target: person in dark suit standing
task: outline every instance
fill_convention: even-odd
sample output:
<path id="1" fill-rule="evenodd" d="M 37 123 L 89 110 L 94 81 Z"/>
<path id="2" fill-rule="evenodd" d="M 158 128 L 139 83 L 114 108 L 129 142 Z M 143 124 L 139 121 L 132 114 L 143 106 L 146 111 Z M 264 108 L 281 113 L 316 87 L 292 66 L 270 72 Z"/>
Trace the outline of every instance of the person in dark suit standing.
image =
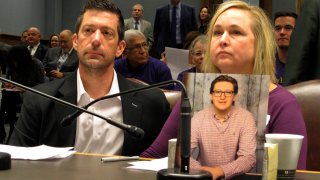
<path id="1" fill-rule="evenodd" d="M 78 67 L 78 58 L 76 50 L 73 47 L 72 35 L 73 35 L 72 31 L 71 31 L 67 29 L 62 31 L 59 35 L 59 39 L 60 45 L 61 46 L 48 49 L 43 61 L 44 67 L 46 71 L 47 76 L 51 79 L 54 78 L 61 78 L 68 74 L 71 72 L 75 71 Z"/>
<path id="2" fill-rule="evenodd" d="M 292 33 L 290 45 L 288 52 L 287 60 L 285 68 L 285 73 L 283 85 L 290 85 L 309 80 L 316 79 L 320 79 L 320 14 L 320 1 L 316 0 L 308 0 L 303 2 L 302 10 L 297 18 L 296 25 Z"/>
<path id="3" fill-rule="evenodd" d="M 48 48 L 48 47 L 40 43 L 41 38 L 41 34 L 39 29 L 36 27 L 30 27 L 28 30 L 28 35 L 26 40 L 28 45 L 28 48 L 32 56 L 40 60 L 42 62 L 45 55 Z"/>
<path id="4" fill-rule="evenodd" d="M 132 8 L 132 17 L 124 20 L 125 26 L 125 30 L 133 29 L 141 31 L 147 39 L 148 41 L 149 46 L 151 46 L 153 42 L 153 36 L 152 27 L 150 22 L 144 19 L 142 19 L 143 13 L 144 10 L 142 5 L 140 4 L 135 4 Z"/>
<path id="5" fill-rule="evenodd" d="M 195 10 L 194 8 L 186 4 L 181 3 L 180 0 L 170 0 L 170 4 L 161 7 L 156 10 L 153 35 L 154 33 L 154 40 L 153 49 L 156 53 L 156 57 L 160 59 L 160 54 L 165 51 L 165 47 L 182 48 L 186 36 L 189 31 L 197 30 L 197 24 Z"/>
<path id="6" fill-rule="evenodd" d="M 127 133 L 120 129 L 111 125 L 104 120 L 88 114 L 81 114 L 69 127 L 62 127 L 60 124 L 63 117 L 75 111 L 73 108 L 69 108 L 33 93 L 26 93 L 24 99 L 20 116 L 9 144 L 20 146 L 34 146 L 45 144 L 50 146 L 61 147 L 74 146 L 76 151 L 81 152 L 120 155 L 138 155 L 150 146 L 160 131 L 169 113 L 169 105 L 163 92 L 159 89 L 153 89 L 124 95 L 120 97 L 116 97 L 97 102 L 88 108 L 88 110 L 109 118 L 115 121 L 140 127 L 145 131 L 145 136 L 141 139 L 134 138 Z M 131 82 L 115 72 L 114 67 L 114 59 L 122 54 L 126 46 L 124 39 L 124 24 L 123 17 L 119 8 L 109 0 L 88 0 L 76 24 L 76 33 L 73 37 L 73 46 L 77 51 L 79 59 L 79 67 L 77 71 L 64 78 L 55 80 L 36 87 L 36 89 L 82 107 L 93 100 L 109 95 L 143 86 L 142 85 Z"/>

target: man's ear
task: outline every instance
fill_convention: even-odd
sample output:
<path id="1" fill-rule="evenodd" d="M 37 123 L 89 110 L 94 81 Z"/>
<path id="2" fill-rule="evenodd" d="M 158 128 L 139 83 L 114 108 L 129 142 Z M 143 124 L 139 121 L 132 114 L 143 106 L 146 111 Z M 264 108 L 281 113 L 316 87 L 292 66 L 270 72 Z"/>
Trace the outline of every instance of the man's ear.
<path id="1" fill-rule="evenodd" d="M 237 99 L 238 97 L 238 94 L 235 94 L 233 100 L 234 103 Z"/>
<path id="2" fill-rule="evenodd" d="M 73 34 L 72 39 L 73 43 L 73 47 L 76 51 L 77 49 L 77 34 Z"/>
<path id="3" fill-rule="evenodd" d="M 118 57 L 123 54 L 124 50 L 125 50 L 126 44 L 124 40 L 121 40 L 118 44 L 118 46 L 116 52 L 116 57 Z"/>

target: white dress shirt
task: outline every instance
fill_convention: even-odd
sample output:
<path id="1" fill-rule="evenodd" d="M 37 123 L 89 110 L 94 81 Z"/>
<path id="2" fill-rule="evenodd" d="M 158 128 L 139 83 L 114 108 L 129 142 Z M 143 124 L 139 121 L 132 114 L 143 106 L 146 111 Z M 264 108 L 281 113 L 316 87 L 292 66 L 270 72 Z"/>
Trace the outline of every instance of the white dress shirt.
<path id="1" fill-rule="evenodd" d="M 39 42 L 38 44 L 34 46 L 30 46 L 29 44 L 28 49 L 30 52 L 31 56 L 35 56 L 34 55 L 37 49 L 40 44 Z M 32 49 L 31 50 L 31 48 L 32 48 Z"/>
<path id="2" fill-rule="evenodd" d="M 75 150 L 78 152 L 96 153 L 103 154 L 117 155 L 121 155 L 124 138 L 124 131 L 114 126 L 99 118 L 89 114 L 83 113 L 78 117 L 77 126 L 76 137 Z M 121 99 L 119 96 L 112 98 L 97 102 L 88 108 L 89 111 L 96 113 L 105 117 L 121 123 L 123 122 Z M 78 70 L 77 73 L 77 98 L 78 106 L 83 106 L 94 100 L 86 93 L 84 88 Z M 115 71 L 110 91 L 107 95 L 118 93 L 120 92 L 118 82 L 117 75 Z"/>

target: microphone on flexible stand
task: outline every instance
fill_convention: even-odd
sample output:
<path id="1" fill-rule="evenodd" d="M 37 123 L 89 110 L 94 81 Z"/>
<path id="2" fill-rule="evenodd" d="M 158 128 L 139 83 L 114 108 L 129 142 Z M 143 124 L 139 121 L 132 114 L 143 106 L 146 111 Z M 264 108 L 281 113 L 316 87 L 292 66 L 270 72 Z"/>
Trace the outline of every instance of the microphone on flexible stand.
<path id="1" fill-rule="evenodd" d="M 24 90 L 26 90 L 47 98 L 54 101 L 67 106 L 70 107 L 71 107 L 77 110 L 76 112 L 80 112 L 80 114 L 84 112 L 100 118 L 104 120 L 110 124 L 115 126 L 121 129 L 126 131 L 131 135 L 137 138 L 141 138 L 144 136 L 144 132 L 141 128 L 134 126 L 121 123 L 114 121 L 108 118 L 106 118 L 100 115 L 89 111 L 83 108 L 77 106 L 73 104 L 62 100 L 57 98 L 41 92 L 31 88 L 15 82 L 2 77 L 0 77 L 0 81 L 6 82 L 14 85 Z M 70 125 L 72 122 L 71 120 L 70 122 L 66 122 Z M 66 126 L 65 124 L 64 128 Z"/>
<path id="2" fill-rule="evenodd" d="M 197 179 L 208 180 L 213 178 L 210 173 L 206 171 L 196 170 L 191 170 L 191 172 L 189 168 L 190 158 L 190 140 L 191 118 L 191 107 L 189 99 L 184 85 L 182 82 L 175 80 L 171 80 L 163 82 L 146 86 L 139 88 L 134 89 L 125 91 L 118 93 L 102 97 L 95 100 L 82 107 L 82 108 L 86 109 L 90 106 L 99 101 L 110 98 L 127 94 L 141 91 L 145 90 L 164 86 L 177 83 L 182 86 L 181 114 L 180 127 L 180 132 L 178 140 L 178 151 L 180 154 L 180 159 L 178 159 L 180 167 L 166 169 L 160 170 L 157 174 L 157 179 L 161 180 L 174 179 Z M 85 111 L 75 111 L 75 112 L 65 117 L 61 122 L 61 126 L 68 126 L 73 122 L 75 118 L 82 114 Z"/>
<path id="3" fill-rule="evenodd" d="M 201 170 L 195 169 L 190 169 L 190 147 L 191 125 L 191 107 L 189 99 L 187 94 L 186 89 L 183 83 L 179 81 L 177 81 L 182 87 L 183 91 L 182 92 L 181 109 L 180 116 L 181 114 L 180 127 L 180 131 L 177 143 L 177 149 L 178 153 L 176 153 L 176 161 L 180 169 L 176 164 L 174 168 L 163 169 L 157 172 L 157 180 L 186 180 L 190 179 L 205 180 L 212 180 L 212 176 L 209 172 Z M 180 154 L 180 162 L 179 159 L 179 152 Z"/>
<path id="4" fill-rule="evenodd" d="M 117 127 L 121 129 L 125 130 L 130 134 L 136 137 L 143 137 L 144 131 L 137 127 L 120 123 L 104 117 L 95 113 L 86 110 L 86 108 L 99 101 L 110 98 L 153 88 L 160 87 L 167 85 L 176 83 L 180 84 L 183 88 L 181 104 L 180 135 L 178 139 L 178 145 L 177 147 L 180 151 L 180 157 L 178 156 L 175 158 L 180 158 L 180 168 L 173 168 L 165 169 L 158 171 L 157 175 L 157 179 L 161 180 L 176 179 L 199 179 L 208 180 L 213 178 L 210 173 L 206 171 L 196 170 L 189 170 L 190 146 L 190 139 L 191 117 L 191 107 L 189 99 L 184 85 L 182 82 L 175 80 L 168 81 L 155 84 L 114 94 L 102 97 L 91 102 L 83 107 L 79 107 L 75 105 L 52 96 L 46 94 L 31 88 L 7 79 L 0 76 L 0 81 L 6 82 L 14 85 L 24 90 L 26 90 L 47 98 L 49 99 L 77 110 L 72 114 L 65 117 L 61 122 L 61 126 L 67 126 L 71 124 L 77 116 L 84 112 L 100 118 Z M 181 147 L 179 144 L 179 139 L 181 142 Z"/>
<path id="5" fill-rule="evenodd" d="M 161 82 L 159 83 L 150 85 L 134 89 L 128 90 L 122 92 L 109 95 L 96 99 L 92 101 L 86 105 L 82 107 L 82 108 L 86 109 L 92 105 L 102 100 L 124 95 L 126 94 L 133 93 L 149 89 L 156 88 L 179 82 L 181 83 L 180 81 L 172 80 L 170 81 Z M 62 119 L 61 124 L 64 128 L 65 127 L 71 124 L 74 120 L 77 117 L 83 113 L 82 111 L 76 111 L 73 113 L 68 115 Z"/>

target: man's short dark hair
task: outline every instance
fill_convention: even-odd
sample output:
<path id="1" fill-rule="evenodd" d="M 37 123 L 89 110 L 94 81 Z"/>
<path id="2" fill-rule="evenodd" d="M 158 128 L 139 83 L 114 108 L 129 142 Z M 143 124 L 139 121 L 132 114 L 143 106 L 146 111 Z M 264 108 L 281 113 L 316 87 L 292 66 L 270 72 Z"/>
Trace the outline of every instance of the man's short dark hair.
<path id="1" fill-rule="evenodd" d="M 287 17 L 285 16 L 294 17 L 292 18 L 297 19 L 298 15 L 294 12 L 288 11 L 280 11 L 276 13 L 275 14 L 274 19 L 274 23 L 276 19 L 280 17 Z"/>
<path id="2" fill-rule="evenodd" d="M 124 36 L 124 20 L 121 11 L 114 3 L 109 0 L 88 0 L 85 5 L 80 15 L 77 20 L 75 28 L 78 35 L 79 31 L 83 18 L 84 13 L 88 10 L 97 10 L 110 12 L 116 14 L 118 18 L 118 25 L 117 29 L 119 37 L 119 41 L 123 40 Z"/>
<path id="3" fill-rule="evenodd" d="M 237 94 L 238 92 L 238 84 L 236 79 L 230 76 L 226 75 L 221 75 L 219 76 L 212 81 L 210 88 L 210 94 L 213 93 L 214 87 L 217 82 L 229 82 L 233 85 L 234 89 L 234 94 Z"/>

